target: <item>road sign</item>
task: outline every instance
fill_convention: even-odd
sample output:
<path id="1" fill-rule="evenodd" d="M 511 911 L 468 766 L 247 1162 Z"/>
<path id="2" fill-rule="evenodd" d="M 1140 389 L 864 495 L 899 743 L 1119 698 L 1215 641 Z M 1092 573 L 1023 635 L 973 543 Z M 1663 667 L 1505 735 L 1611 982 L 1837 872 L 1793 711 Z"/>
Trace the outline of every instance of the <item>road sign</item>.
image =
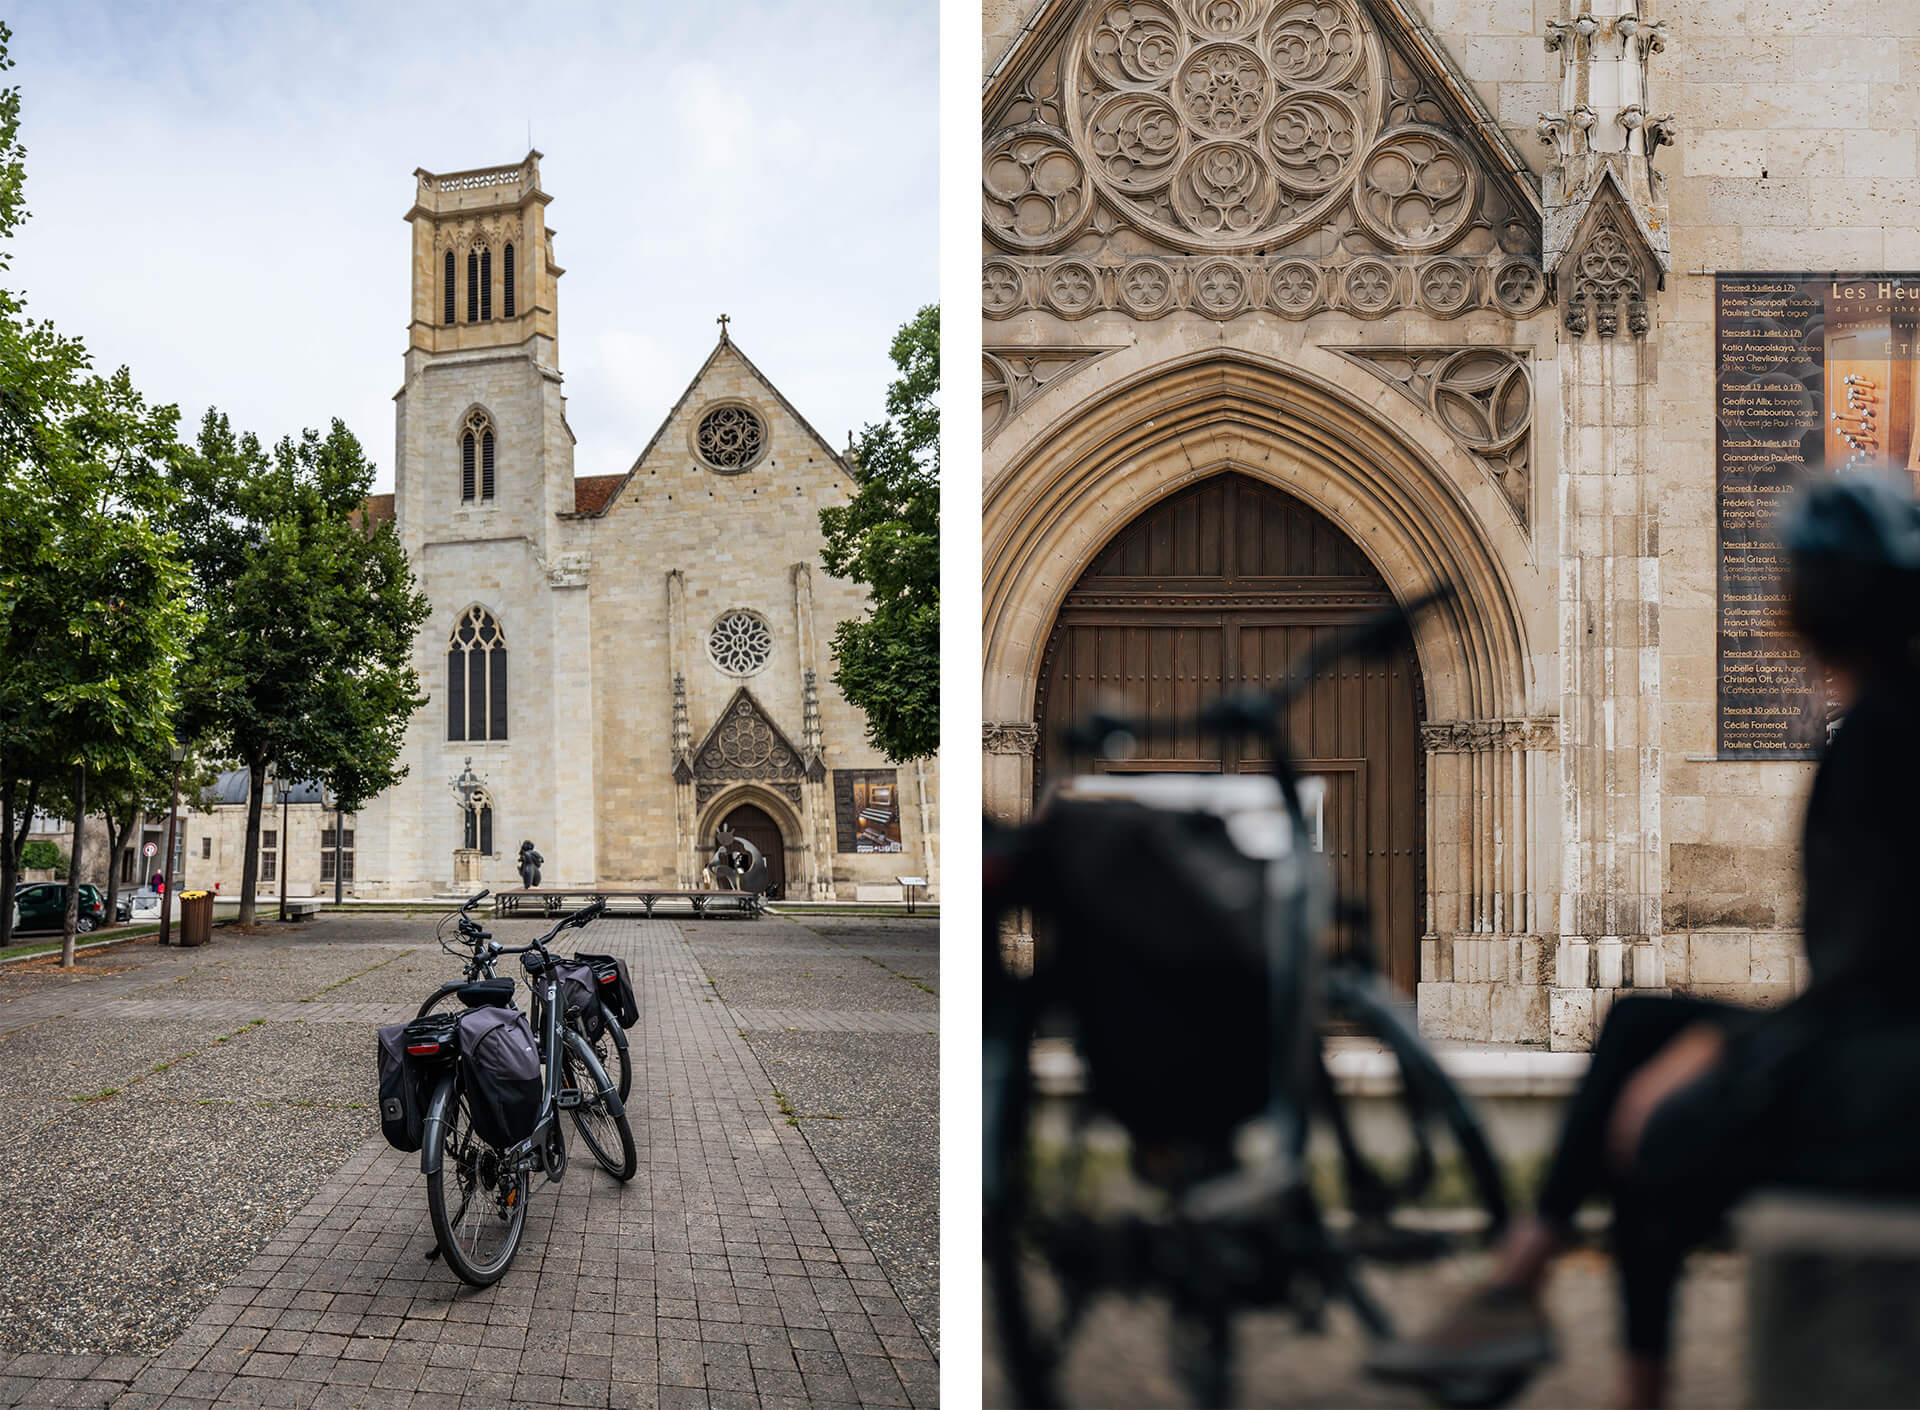
<path id="1" fill-rule="evenodd" d="M 158 848 L 156 843 L 149 841 L 143 845 L 142 852 L 145 857 L 151 858 L 157 854 Z"/>

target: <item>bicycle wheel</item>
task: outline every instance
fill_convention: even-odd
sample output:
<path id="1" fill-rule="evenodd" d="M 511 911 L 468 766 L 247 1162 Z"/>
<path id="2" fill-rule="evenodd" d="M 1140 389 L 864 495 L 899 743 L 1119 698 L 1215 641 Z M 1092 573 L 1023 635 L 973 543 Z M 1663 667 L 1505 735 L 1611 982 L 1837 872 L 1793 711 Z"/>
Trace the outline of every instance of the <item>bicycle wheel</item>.
<path id="1" fill-rule="evenodd" d="M 436 1089 L 425 1116 L 429 1131 L 437 1118 L 441 1135 L 439 1168 L 427 1176 L 429 1213 L 439 1249 L 456 1275 L 471 1285 L 483 1287 L 498 1281 L 512 1262 L 523 1234 L 530 1182 L 526 1170 L 509 1170 L 503 1152 L 483 1141 L 473 1129 L 467 1104 L 451 1071 Z"/>
<path id="2" fill-rule="evenodd" d="M 562 1034 L 563 1087 L 579 1090 L 582 1104 L 571 1108 L 572 1120 L 586 1145 L 603 1168 L 623 1182 L 631 1178 L 637 1169 L 637 1154 L 629 1123 L 623 1110 L 617 1117 L 609 1110 L 599 1082 L 607 1079 L 603 1065 L 596 1071 L 597 1063 L 587 1061 L 583 1054 L 591 1050 L 585 1039 L 570 1031 Z"/>
<path id="3" fill-rule="evenodd" d="M 601 1008 L 601 1026 L 598 1038 L 586 1037 L 584 1022 L 580 1025 L 582 1034 L 602 1067 L 615 1081 L 616 1088 L 623 1104 L 628 1100 L 631 1087 L 631 1067 L 628 1046 L 615 1020 L 603 1004 Z"/>
<path id="4" fill-rule="evenodd" d="M 425 1016 L 430 1013 L 443 1011 L 450 1012 L 458 1011 L 463 1007 L 454 989 L 445 989 L 431 996 L 421 1004 L 416 1016 Z"/>

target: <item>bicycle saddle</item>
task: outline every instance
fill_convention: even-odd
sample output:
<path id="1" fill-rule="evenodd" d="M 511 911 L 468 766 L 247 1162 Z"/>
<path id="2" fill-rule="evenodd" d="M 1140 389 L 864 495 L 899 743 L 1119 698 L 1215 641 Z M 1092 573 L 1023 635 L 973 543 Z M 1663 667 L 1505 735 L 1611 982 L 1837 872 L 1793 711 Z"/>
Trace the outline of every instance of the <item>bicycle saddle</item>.
<path id="1" fill-rule="evenodd" d="M 475 981 L 465 985 L 456 991 L 461 1002 L 470 1009 L 491 1006 L 510 1006 L 515 982 L 509 977 Z"/>

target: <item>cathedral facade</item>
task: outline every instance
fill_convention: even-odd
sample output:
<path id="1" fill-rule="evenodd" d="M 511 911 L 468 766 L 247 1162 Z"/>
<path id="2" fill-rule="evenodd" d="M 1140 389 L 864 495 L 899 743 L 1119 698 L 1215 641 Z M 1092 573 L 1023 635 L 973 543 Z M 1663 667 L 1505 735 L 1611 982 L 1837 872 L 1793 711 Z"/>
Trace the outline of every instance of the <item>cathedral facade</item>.
<path id="1" fill-rule="evenodd" d="M 513 166 L 446 174 L 417 171 L 412 226 L 412 309 L 404 381 L 396 399 L 395 493 L 369 504 L 373 519 L 391 516 L 433 613 L 417 640 L 415 663 L 428 703 L 410 720 L 402 757 L 408 775 L 354 818 L 354 894 L 390 898 L 518 886 L 517 850 L 532 841 L 549 885 L 695 887 L 722 827 L 755 841 L 770 858 L 777 895 L 794 900 L 896 895 L 901 874 L 937 881 L 937 770 L 932 761 L 894 766 L 866 742 L 864 717 L 833 686 L 832 630 L 865 608 L 859 586 L 823 574 L 819 509 L 847 501 L 855 486 L 848 467 L 726 333 L 625 474 L 575 477 L 558 348 L 558 266 L 535 152 Z"/>
<path id="2" fill-rule="evenodd" d="M 1811 749 L 1776 719 L 1807 716 L 1806 687 L 1767 611 L 1769 496 L 1823 461 L 1913 466 L 1911 296 L 1920 259 L 1913 83 L 1920 26 L 1903 6 L 1652 5 L 1623 0 L 987 0 L 982 143 L 981 303 L 984 353 L 984 772 L 989 809 L 1018 818 L 1062 771 L 1059 730 L 1096 700 L 1127 701 L 1149 724 L 1134 770 L 1235 772 L 1251 762 L 1182 724 L 1211 693 L 1271 679 L 1304 645 L 1358 615 L 1446 584 L 1456 597 L 1420 620 L 1407 652 L 1324 680 L 1292 722 L 1307 767 L 1326 780 L 1324 838 L 1343 888 L 1374 903 L 1379 960 L 1435 1036 L 1584 1048 L 1618 995 L 1642 989 L 1777 1003 L 1800 983 L 1796 846 Z M 1842 299 L 1881 303 L 1842 341 L 1831 311 Z"/>

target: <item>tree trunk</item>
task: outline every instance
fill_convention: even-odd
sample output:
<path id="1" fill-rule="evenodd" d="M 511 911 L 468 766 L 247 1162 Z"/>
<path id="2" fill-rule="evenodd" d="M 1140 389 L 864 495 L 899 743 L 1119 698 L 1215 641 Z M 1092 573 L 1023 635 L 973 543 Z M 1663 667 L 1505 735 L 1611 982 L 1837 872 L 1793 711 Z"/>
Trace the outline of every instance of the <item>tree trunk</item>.
<path id="1" fill-rule="evenodd" d="M 68 871 L 65 911 L 63 925 L 61 968 L 75 967 L 75 944 L 79 907 L 86 798 L 86 769 L 83 762 L 75 771 L 73 846 Z"/>
<path id="2" fill-rule="evenodd" d="M 0 776 L 0 948 L 12 943 L 12 906 L 8 898 L 13 896 L 17 878 L 17 855 L 13 843 L 15 782 L 10 776 Z"/>
<path id="3" fill-rule="evenodd" d="M 246 839 L 238 923 L 243 926 L 253 925 L 255 917 L 255 898 L 258 876 L 259 842 L 266 764 L 263 759 L 249 762 L 249 791 Z"/>
<path id="4" fill-rule="evenodd" d="M 7 778 L 3 783 L 5 824 L 0 829 L 0 898 L 11 898 L 18 883 L 21 858 L 37 805 L 38 781 L 30 782 L 17 833 L 14 827 L 12 807 L 17 781 Z M 10 944 L 12 940 L 12 905 L 0 906 L 0 945 Z"/>
<path id="5" fill-rule="evenodd" d="M 139 812 L 137 807 L 130 812 L 124 825 L 116 827 L 110 808 L 102 811 L 107 833 L 107 848 L 108 866 L 105 891 L 106 916 L 103 924 L 108 925 L 115 923 L 117 916 L 117 903 L 122 852 L 129 843 Z"/>

